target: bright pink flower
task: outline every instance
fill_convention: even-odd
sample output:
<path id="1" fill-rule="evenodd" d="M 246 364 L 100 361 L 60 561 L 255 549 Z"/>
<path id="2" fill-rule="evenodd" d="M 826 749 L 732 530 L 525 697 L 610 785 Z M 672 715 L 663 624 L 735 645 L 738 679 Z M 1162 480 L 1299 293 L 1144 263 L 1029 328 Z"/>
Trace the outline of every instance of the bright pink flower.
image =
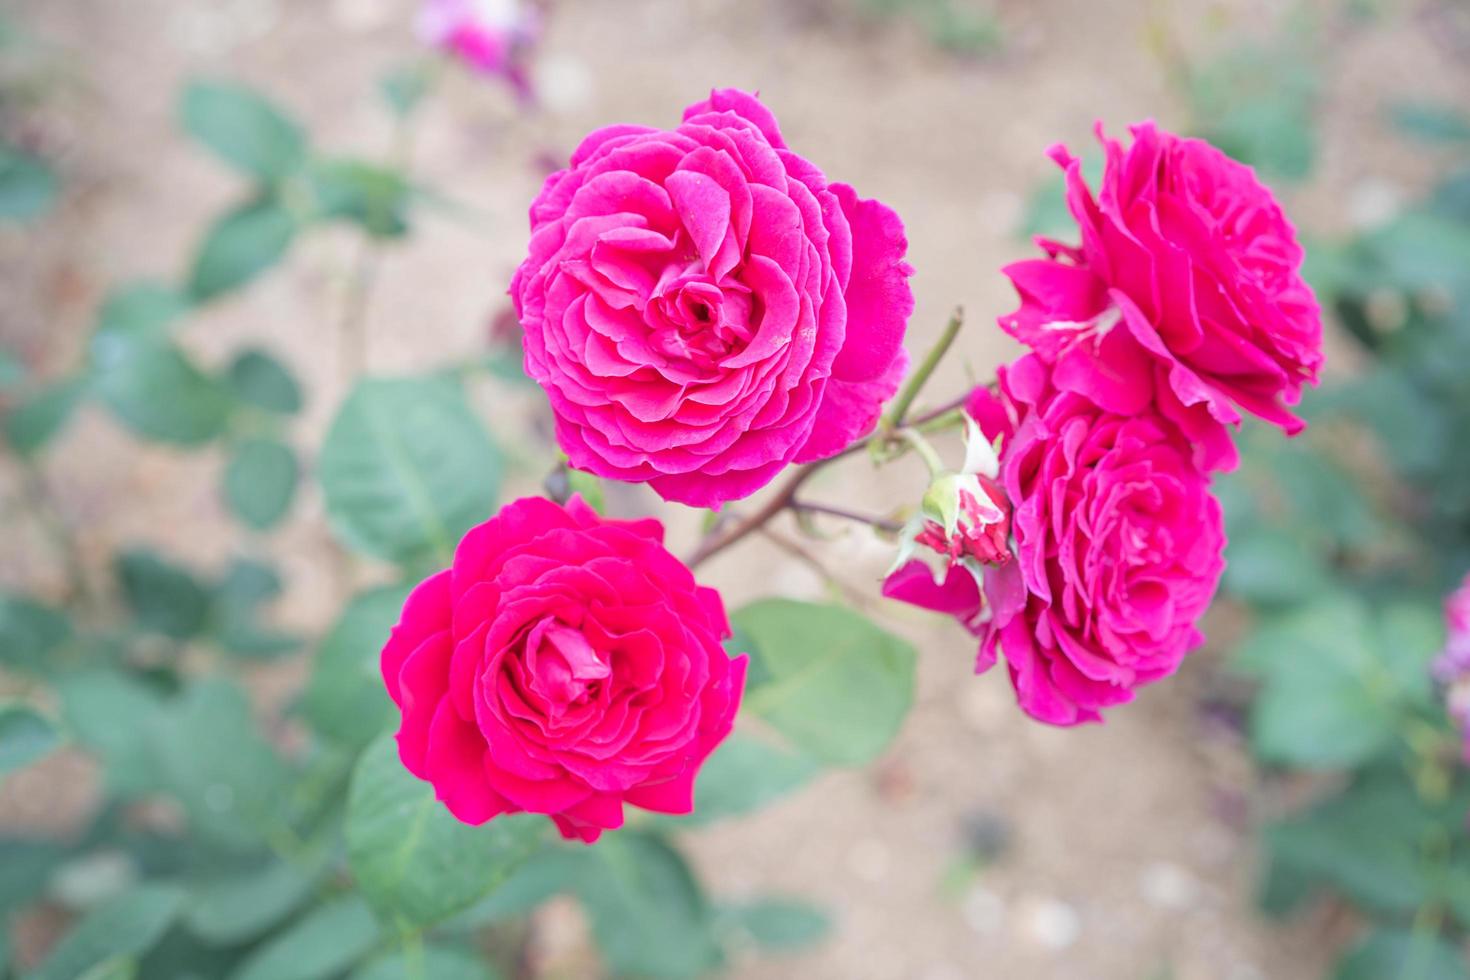
<path id="1" fill-rule="evenodd" d="M 1446 645 L 1432 666 L 1433 675 L 1445 686 L 1448 710 L 1455 723 L 1470 737 L 1470 574 L 1467 575 L 1459 587 L 1446 598 L 1444 607 L 1446 630 Z M 1470 742 L 1467 742 L 1467 755 L 1470 755 Z"/>
<path id="2" fill-rule="evenodd" d="M 503 76 L 523 99 L 529 99 L 531 90 L 525 55 L 539 37 L 541 26 L 537 9 L 519 0 L 425 0 L 419 12 L 416 27 L 420 38 L 425 44 L 450 54 L 481 74 Z"/>
<path id="3" fill-rule="evenodd" d="M 937 582 L 931 568 L 924 561 L 910 560 L 886 576 L 881 595 L 931 611 L 952 616 L 974 635 L 983 636 L 986 621 L 985 604 L 978 581 L 969 571 L 960 566 L 952 565 L 945 569 L 943 578 Z"/>
<path id="4" fill-rule="evenodd" d="M 380 659 L 385 684 L 403 716 L 397 739 L 402 760 L 462 822 L 478 825 L 500 814 L 525 811 L 550 815 L 564 836 L 589 841 L 622 824 L 624 802 L 663 813 L 690 813 L 696 770 L 730 730 L 743 690 L 747 657 L 729 658 L 720 644 L 731 632 L 718 592 L 697 585 L 689 570 L 662 546 L 663 529 L 657 521 L 605 521 L 575 495 L 565 508 L 540 498 L 519 499 L 463 537 L 451 567 L 428 578 L 411 593 Z"/>
<path id="5" fill-rule="evenodd" d="M 1054 364 L 1057 386 L 1085 395 L 1110 411 L 1131 415 L 1152 401 L 1202 445 L 1202 457 L 1212 468 L 1234 462 L 1226 433 L 1208 436 L 1205 429 L 1240 421 L 1231 402 L 1293 433 L 1305 425 L 1282 405 L 1297 403 L 1303 383 L 1315 384 L 1322 360 L 1320 311 L 1312 291 L 1299 274 L 1303 254 L 1292 227 L 1269 191 L 1251 171 L 1201 140 L 1179 138 L 1145 122 L 1131 129 L 1135 141 L 1128 150 L 1101 135 L 1108 159 L 1096 199 L 1082 178 L 1080 162 L 1060 146 L 1051 155 L 1066 171 L 1068 204 L 1082 231 L 1080 249 L 1042 241 L 1049 258 L 1019 262 L 1005 269 L 1021 297 L 1021 309 L 1001 320 L 1002 327 Z"/>
<path id="6" fill-rule="evenodd" d="M 569 168 L 551 175 L 531 208 L 532 242 L 510 288 L 524 328 L 527 373 L 545 388 L 556 416 L 558 440 L 573 466 L 612 479 L 648 483 L 664 498 L 702 507 L 744 497 L 765 485 L 786 465 L 834 455 L 873 427 L 882 402 L 894 393 L 906 363 L 901 341 L 913 306 L 902 223 L 890 209 L 826 179 L 817 168 L 788 149 L 769 110 L 747 93 L 725 89 L 686 110 L 683 123 L 670 132 L 625 125 L 595 131 L 573 154 Z"/>
<path id="7" fill-rule="evenodd" d="M 1039 720 L 1064 725 L 1100 720 L 1100 710 L 1132 699 L 1134 688 L 1173 673 L 1185 654 L 1204 640 L 1195 623 L 1209 605 L 1223 569 L 1224 534 L 1220 507 L 1210 492 L 1208 477 L 1194 465 L 1189 438 L 1163 415 L 1148 410 L 1132 415 L 1111 414 L 1076 392 L 1059 390 L 1042 358 L 1028 354 L 1003 373 L 1002 384 L 1020 422 L 1003 447 L 1001 478 L 1012 507 L 1016 561 L 986 571 L 985 580 L 992 616 L 977 663 L 979 672 L 989 668 L 1003 651 L 1021 707 Z"/>

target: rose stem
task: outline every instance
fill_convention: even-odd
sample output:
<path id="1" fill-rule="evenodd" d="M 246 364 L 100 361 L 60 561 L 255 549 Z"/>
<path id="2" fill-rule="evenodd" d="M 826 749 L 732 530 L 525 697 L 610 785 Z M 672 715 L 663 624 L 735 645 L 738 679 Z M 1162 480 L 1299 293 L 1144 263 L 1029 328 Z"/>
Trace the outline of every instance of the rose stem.
<path id="1" fill-rule="evenodd" d="M 899 531 L 903 526 L 900 522 L 884 518 L 864 514 L 825 504 L 794 500 L 789 504 L 793 512 L 823 514 L 868 525 L 875 530 L 892 533 Z"/>
<path id="2" fill-rule="evenodd" d="M 909 409 L 953 343 L 963 325 L 964 315 L 962 307 L 956 307 L 944 330 L 917 369 L 909 378 L 880 427 L 880 431 L 891 432 L 903 427 Z"/>

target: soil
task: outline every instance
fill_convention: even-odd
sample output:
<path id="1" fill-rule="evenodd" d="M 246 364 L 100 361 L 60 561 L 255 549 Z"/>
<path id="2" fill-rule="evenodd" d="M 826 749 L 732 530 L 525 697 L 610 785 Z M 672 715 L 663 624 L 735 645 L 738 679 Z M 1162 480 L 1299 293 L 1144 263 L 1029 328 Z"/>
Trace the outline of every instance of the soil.
<path id="1" fill-rule="evenodd" d="M 1057 139 L 1084 146 L 1098 117 L 1114 131 L 1145 116 L 1177 128 L 1189 120 L 1153 42 L 1161 30 L 1196 58 L 1245 36 L 1268 36 L 1284 5 L 1262 0 L 1131 3 L 1120 0 L 1009 0 L 997 9 L 1007 42 L 998 53 L 968 60 L 940 52 L 910 22 L 854 17 L 858 0 L 563 0 L 555 5 L 540 67 L 545 108 L 527 117 L 498 86 L 452 72 L 423 113 L 415 137 L 416 175 L 474 209 L 471 219 L 426 213 L 409 240 L 380 254 L 366 319 L 370 371 L 405 374 L 479 352 L 526 240 L 525 208 L 540 182 L 539 158 L 562 158 L 586 130 L 615 120 L 667 125 L 713 85 L 760 89 L 794 148 L 905 217 L 918 301 L 910 349 L 922 350 L 958 303 L 970 311 L 961 358 L 935 380 L 936 401 L 986 377 L 1014 350 L 992 323 L 1013 301 L 998 267 L 1029 253 L 1015 233 L 1027 191 L 1051 172 L 1042 151 Z M 1218 647 L 1196 653 L 1180 677 L 1153 688 L 1099 726 L 1062 731 L 1027 721 L 1000 673 L 972 679 L 970 639 L 937 619 L 885 605 L 880 614 L 922 649 L 916 705 L 892 751 L 870 771 L 832 774 L 761 814 L 697 833 L 692 848 L 714 894 L 725 900 L 784 892 L 828 907 L 837 927 L 828 942 L 791 958 L 738 960 L 733 977 L 1096 980 L 1290 980 L 1321 977 L 1345 926 L 1322 909 L 1285 924 L 1265 922 L 1251 904 L 1258 862 L 1251 822 L 1265 804 L 1235 729 L 1200 707 L 1217 689 Z M 385 154 L 391 137 L 376 80 L 415 55 L 409 0 L 11 0 L 10 16 L 45 41 L 59 80 L 36 119 L 44 144 L 60 158 L 67 191 L 59 213 L 33 230 L 0 232 L 1 342 L 50 375 L 79 357 L 101 292 L 120 280 L 179 277 L 205 221 L 243 192 L 235 177 L 175 131 L 175 94 L 191 75 L 240 77 L 262 87 L 308 124 L 315 145 L 346 153 Z M 1462 97 L 1470 89 L 1465 36 L 1441 4 L 1384 1 L 1370 19 L 1356 22 L 1337 5 L 1313 4 L 1328 26 L 1310 39 L 1323 62 L 1320 167 L 1310 184 L 1284 193 L 1301 226 L 1326 235 L 1350 228 L 1356 205 L 1413 193 L 1435 162 L 1384 133 L 1380 109 L 1390 99 Z M 135 442 L 99 411 L 86 409 L 43 463 L 52 504 L 73 525 L 98 581 L 118 545 L 146 543 L 205 567 L 219 567 L 241 544 L 218 498 L 218 453 L 183 455 Z M 212 364 L 248 341 L 279 352 L 307 383 L 311 401 L 290 435 L 301 447 L 315 447 L 344 391 L 338 328 L 357 239 L 335 230 L 303 240 L 284 269 L 195 318 L 184 341 Z M 287 626 L 321 631 L 346 587 L 316 492 L 306 492 L 281 530 L 243 545 L 280 561 L 290 586 L 277 611 Z M 90 767 L 65 757 L 10 782 L 0 794 L 0 829 L 54 824 L 83 810 L 94 791 Z M 806 565 L 765 540 L 711 561 L 705 576 L 735 604 L 763 594 L 822 597 L 829 587 Z M 823 475 L 812 492 L 879 510 L 920 493 L 919 474 L 900 463 L 871 478 L 860 461 Z M 29 523 L 8 519 L 0 584 L 44 591 L 61 587 L 61 567 Z M 537 929 L 546 977 L 586 975 L 585 933 L 574 912 L 555 905 Z M 834 527 L 832 541 L 810 546 L 869 596 L 889 554 L 868 535 Z M 538 398 L 485 393 L 482 407 L 538 461 L 550 453 Z M 277 703 L 301 682 L 298 664 L 254 673 L 262 705 Z M 681 547 L 697 534 L 696 514 L 663 508 Z M 614 501 L 623 510 L 654 510 L 654 499 L 634 490 Z M 1237 626 L 1224 608 L 1207 624 L 1221 637 Z M 17 474 L 7 465 L 0 491 L 13 498 Z"/>

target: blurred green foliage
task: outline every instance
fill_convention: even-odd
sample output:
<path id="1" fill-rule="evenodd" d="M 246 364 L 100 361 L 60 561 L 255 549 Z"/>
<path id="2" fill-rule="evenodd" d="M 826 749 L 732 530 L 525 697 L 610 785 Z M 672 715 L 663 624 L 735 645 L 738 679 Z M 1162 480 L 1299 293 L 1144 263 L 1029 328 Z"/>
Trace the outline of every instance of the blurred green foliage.
<path id="1" fill-rule="evenodd" d="M 1357 907 L 1377 928 L 1341 957 L 1337 979 L 1402 976 L 1464 978 L 1470 971 L 1458 949 L 1470 929 L 1470 780 L 1465 771 L 1462 733 L 1456 731 L 1428 667 L 1445 642 L 1440 603 L 1470 568 L 1470 373 L 1470 211 L 1453 207 L 1470 173 L 1470 119 L 1458 107 L 1413 105 L 1386 110 L 1385 125 L 1445 152 L 1449 172 L 1422 200 L 1346 241 L 1313 243 L 1308 271 L 1326 312 L 1349 330 L 1363 367 L 1326 383 L 1303 404 L 1312 427 L 1287 450 L 1247 429 L 1241 469 L 1219 481 L 1231 534 L 1225 588 L 1253 608 L 1252 630 L 1233 652 L 1232 667 L 1257 685 L 1247 716 L 1251 747 L 1268 770 L 1335 773 L 1319 800 L 1266 826 L 1263 907 L 1280 915 L 1325 889 Z"/>

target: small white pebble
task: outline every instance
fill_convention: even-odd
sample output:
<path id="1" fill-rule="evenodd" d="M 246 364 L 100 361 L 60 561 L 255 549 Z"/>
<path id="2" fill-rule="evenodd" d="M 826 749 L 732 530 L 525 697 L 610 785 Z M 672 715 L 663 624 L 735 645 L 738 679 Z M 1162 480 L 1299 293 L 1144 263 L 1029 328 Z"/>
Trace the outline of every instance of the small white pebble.
<path id="1" fill-rule="evenodd" d="M 1006 912 L 1005 900 L 989 889 L 976 885 L 968 891 L 964 898 L 961 909 L 964 920 L 971 930 L 982 935 L 994 934 L 1003 924 Z"/>
<path id="2" fill-rule="evenodd" d="M 1196 881 L 1185 869 L 1171 862 L 1155 862 L 1146 867 L 1140 876 L 1140 889 L 1146 901 L 1157 908 L 1178 910 L 1188 907 L 1198 895 L 1198 887 Z"/>
<path id="3" fill-rule="evenodd" d="M 1028 900 L 1022 912 L 1021 919 L 1025 935 L 1041 947 L 1056 951 L 1068 948 L 1075 943 L 1081 932 L 1081 918 L 1072 906 L 1057 899 L 1044 897 Z"/>

